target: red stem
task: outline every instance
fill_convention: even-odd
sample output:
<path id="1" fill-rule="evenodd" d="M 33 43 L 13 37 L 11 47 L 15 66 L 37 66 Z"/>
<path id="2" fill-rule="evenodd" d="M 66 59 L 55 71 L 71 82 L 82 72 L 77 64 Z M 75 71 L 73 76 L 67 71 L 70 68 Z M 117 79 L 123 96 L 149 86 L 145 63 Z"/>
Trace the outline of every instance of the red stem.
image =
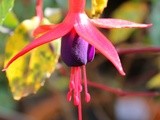
<path id="1" fill-rule="evenodd" d="M 127 48 L 121 49 L 123 48 L 118 48 L 117 51 L 119 54 L 139 54 L 137 53 L 141 54 L 139 53 L 153 52 L 160 52 L 160 47 L 146 47 L 142 48 Z"/>
<path id="2" fill-rule="evenodd" d="M 36 3 L 36 17 L 37 15 L 40 19 L 40 22 L 42 20 L 43 16 L 43 0 L 37 0 Z"/>
<path id="3" fill-rule="evenodd" d="M 105 85 L 102 85 L 102 84 L 89 81 L 88 80 L 88 85 L 92 87 L 94 87 L 108 92 L 121 96 L 159 96 L 160 94 L 160 93 L 156 92 L 133 92 L 123 91 L 122 89 L 116 88 L 112 88 Z"/>
<path id="4" fill-rule="evenodd" d="M 69 0 L 69 10 L 73 12 L 76 12 L 81 13 L 79 12 L 84 12 L 86 1 L 87 0 Z"/>

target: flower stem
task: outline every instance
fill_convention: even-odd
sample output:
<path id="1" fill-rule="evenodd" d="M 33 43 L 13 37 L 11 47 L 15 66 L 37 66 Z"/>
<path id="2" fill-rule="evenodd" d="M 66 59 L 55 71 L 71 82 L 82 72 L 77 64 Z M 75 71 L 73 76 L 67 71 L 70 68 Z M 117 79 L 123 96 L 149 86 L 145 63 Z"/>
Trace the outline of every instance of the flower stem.
<path id="1" fill-rule="evenodd" d="M 37 0 L 36 3 L 36 16 L 40 18 L 40 22 L 42 20 L 43 16 L 43 0 Z"/>
<path id="2" fill-rule="evenodd" d="M 87 0 L 69 0 L 69 9 L 73 12 L 84 12 L 86 1 Z"/>
<path id="3" fill-rule="evenodd" d="M 121 49 L 123 48 L 118 48 L 117 51 L 119 54 L 139 54 L 137 53 L 141 54 L 140 53 L 152 52 L 156 53 L 154 52 L 160 52 L 160 47 L 144 47 L 140 48 L 127 48 Z"/>
<path id="4" fill-rule="evenodd" d="M 103 85 L 99 83 L 92 82 L 88 80 L 88 84 L 89 86 L 97 88 L 111 93 L 121 96 L 159 96 L 160 94 L 160 93 L 156 92 L 132 92 L 124 91 L 121 89 L 117 88 L 113 88 Z"/>

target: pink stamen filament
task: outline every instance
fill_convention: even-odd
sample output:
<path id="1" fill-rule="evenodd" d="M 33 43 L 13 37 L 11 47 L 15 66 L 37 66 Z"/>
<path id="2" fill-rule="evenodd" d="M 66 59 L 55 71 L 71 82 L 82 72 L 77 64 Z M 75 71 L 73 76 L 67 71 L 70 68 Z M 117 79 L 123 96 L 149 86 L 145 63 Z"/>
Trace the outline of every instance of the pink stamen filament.
<path id="1" fill-rule="evenodd" d="M 81 100 L 81 96 L 79 97 L 80 101 L 78 107 L 78 116 L 79 120 L 82 120 L 82 105 Z"/>
<path id="2" fill-rule="evenodd" d="M 85 97 L 85 101 L 88 102 L 90 101 L 90 97 L 91 98 L 89 93 L 88 92 L 87 80 L 86 73 L 86 68 L 83 64 L 82 68 L 83 70 L 83 79 L 84 83 Z"/>
<path id="3" fill-rule="evenodd" d="M 67 95 L 67 100 L 70 101 L 71 101 L 72 97 L 72 92 L 75 88 L 74 77 L 75 72 L 74 68 L 71 68 L 70 80 L 69 87 L 69 91 Z"/>
<path id="4" fill-rule="evenodd" d="M 79 87 L 80 83 L 79 80 L 80 82 L 79 74 L 82 74 L 80 72 L 80 68 L 78 67 L 73 68 L 75 69 L 75 80 L 74 78 L 75 83 L 74 96 L 74 105 L 79 105 L 80 100 L 79 99 L 80 94 Z"/>
<path id="5" fill-rule="evenodd" d="M 82 120 L 82 112 L 81 97 L 82 88 L 82 84 L 84 84 L 85 100 L 87 102 L 91 101 L 90 100 L 90 94 L 88 93 L 87 84 L 86 70 L 85 66 L 82 66 L 82 70 L 81 67 L 71 67 L 70 81 L 69 86 L 69 91 L 67 95 L 67 100 L 70 101 L 71 101 L 73 95 L 73 101 L 75 106 L 78 106 L 78 112 L 79 120 Z"/>

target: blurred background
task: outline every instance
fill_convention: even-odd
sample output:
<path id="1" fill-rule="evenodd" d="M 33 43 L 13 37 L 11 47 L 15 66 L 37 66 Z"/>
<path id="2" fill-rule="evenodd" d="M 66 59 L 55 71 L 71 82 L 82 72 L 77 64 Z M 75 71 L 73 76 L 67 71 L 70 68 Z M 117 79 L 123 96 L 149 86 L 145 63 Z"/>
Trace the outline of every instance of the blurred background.
<path id="1" fill-rule="evenodd" d="M 124 19 L 140 23 L 151 23 L 154 25 L 150 28 L 144 29 L 134 29 L 136 28 L 128 29 L 100 29 L 106 37 L 114 43 L 120 56 L 126 75 L 125 77 L 120 76 L 112 64 L 102 55 L 97 52 L 94 61 L 87 65 L 87 74 L 88 80 L 107 86 L 120 89 L 121 90 L 135 92 L 160 92 L 160 42 L 160 0 L 108 0 L 108 4 L 100 17 L 108 17 Z M 51 77 L 42 78 L 44 79 L 37 81 L 43 85 L 36 94 L 32 94 L 19 100 L 14 100 L 10 89 L 12 88 L 12 93 L 14 90 L 18 93 L 14 93 L 14 97 L 21 97 L 22 92 L 24 83 L 20 81 L 25 81 L 25 75 L 16 81 L 10 80 L 6 77 L 6 73 L 0 71 L 0 120 L 77 120 L 77 109 L 71 102 L 67 102 L 66 98 L 66 94 L 68 90 L 69 73 L 69 69 L 60 59 L 59 57 L 57 65 L 54 64 L 54 71 L 48 75 Z M 160 96 L 147 97 L 129 94 L 128 95 L 117 95 L 95 87 L 89 84 L 89 91 L 91 95 L 91 102 L 87 103 L 83 102 L 83 120 L 160 120 Z M 0 27 L 0 69 L 3 69 L 5 58 L 8 54 L 10 52 L 14 51 L 11 46 L 7 44 L 13 31 L 26 19 L 31 19 L 35 14 L 35 0 L 15 0 L 13 10 L 8 15 L 4 22 Z M 67 0 L 44 0 L 44 15 L 50 22 L 55 24 L 61 22 L 65 16 L 67 11 Z M 86 11 L 90 17 L 91 1 L 87 1 Z M 16 47 L 21 45 L 19 43 L 21 39 L 20 37 L 16 37 L 15 41 Z M 30 80 L 34 85 L 28 88 L 31 88 L 35 89 L 36 85 L 41 86 L 32 79 Z M 11 71 L 8 75 L 12 74 L 16 76 L 18 68 L 17 70 Z M 19 26 L 19 29 L 23 32 L 24 28 Z M 43 71 L 39 75 L 40 77 Z M 27 92 L 31 90 L 28 89 Z M 9 81 L 11 81 L 9 85 Z"/>

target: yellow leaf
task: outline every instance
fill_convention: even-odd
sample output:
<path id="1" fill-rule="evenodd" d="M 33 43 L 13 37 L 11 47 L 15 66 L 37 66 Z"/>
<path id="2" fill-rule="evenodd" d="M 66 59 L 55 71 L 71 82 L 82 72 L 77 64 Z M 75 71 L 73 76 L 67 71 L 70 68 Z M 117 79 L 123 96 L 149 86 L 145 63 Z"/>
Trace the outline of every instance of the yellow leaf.
<path id="1" fill-rule="evenodd" d="M 159 73 L 152 78 L 151 79 L 147 84 L 147 87 L 151 89 L 156 88 L 160 88 L 160 73 Z"/>
<path id="2" fill-rule="evenodd" d="M 99 17 L 102 13 L 105 7 L 107 6 L 108 0 L 92 0 L 92 8 L 91 13 L 93 17 Z"/>
<path id="3" fill-rule="evenodd" d="M 46 78 L 49 77 L 55 68 L 60 54 L 60 40 L 57 40 L 49 44 L 46 44 L 37 48 L 33 50 L 28 54 L 25 55 L 21 57 L 11 64 L 11 66 L 7 69 L 6 73 L 12 93 L 13 93 L 13 97 L 17 100 L 32 93 L 36 93 L 39 88 L 43 85 Z M 24 21 L 18 26 L 14 32 L 8 39 L 6 46 L 5 53 L 6 53 L 5 64 L 18 52 L 25 46 L 33 39 L 31 35 L 32 35 L 33 30 L 37 27 L 38 27 L 38 22 L 39 24 L 38 18 L 34 17 L 33 19 Z"/>
<path id="4" fill-rule="evenodd" d="M 143 22 L 145 18 L 148 13 L 148 9 L 147 5 L 143 2 L 139 2 L 129 1 L 123 4 L 113 12 L 112 16 L 113 18 L 117 18 L 131 21 L 139 23 L 142 23 Z M 136 28 L 122 28 L 124 29 L 120 28 L 122 29 L 111 29 L 109 33 L 109 37 L 110 39 L 113 43 L 117 43 L 127 40 Z"/>

